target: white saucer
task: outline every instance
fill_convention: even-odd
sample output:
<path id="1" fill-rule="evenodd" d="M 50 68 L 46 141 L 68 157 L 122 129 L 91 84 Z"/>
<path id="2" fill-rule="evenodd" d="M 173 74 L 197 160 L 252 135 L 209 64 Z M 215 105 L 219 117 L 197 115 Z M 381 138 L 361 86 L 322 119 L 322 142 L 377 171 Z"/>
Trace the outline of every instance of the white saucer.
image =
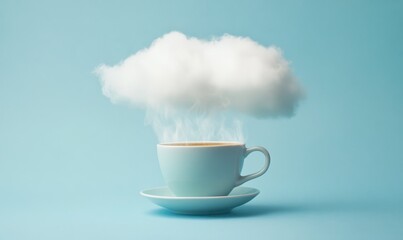
<path id="1" fill-rule="evenodd" d="M 229 212 L 234 208 L 243 205 L 251 200 L 260 193 L 258 189 L 247 187 L 238 187 L 233 189 L 231 193 L 227 196 L 196 197 L 175 197 L 167 187 L 160 187 L 158 188 L 148 189 L 140 192 L 141 195 L 149 199 L 150 201 L 175 213 L 197 215 L 204 215 L 219 214 Z"/>

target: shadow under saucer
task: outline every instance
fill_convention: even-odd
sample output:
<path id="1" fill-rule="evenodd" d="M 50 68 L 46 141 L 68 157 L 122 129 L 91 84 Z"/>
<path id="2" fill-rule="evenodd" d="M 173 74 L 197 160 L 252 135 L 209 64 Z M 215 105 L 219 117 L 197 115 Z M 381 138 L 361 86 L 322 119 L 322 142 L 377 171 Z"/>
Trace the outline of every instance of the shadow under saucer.
<path id="1" fill-rule="evenodd" d="M 302 207 L 294 206 L 287 206 L 257 205 L 251 204 L 234 209 L 229 212 L 221 214 L 207 215 L 187 215 L 174 213 L 170 211 L 163 208 L 155 209 L 149 212 L 151 215 L 163 217 L 175 218 L 179 218 L 214 219 L 231 218 L 254 217 L 274 214 L 289 213 L 301 211 L 304 209 Z"/>

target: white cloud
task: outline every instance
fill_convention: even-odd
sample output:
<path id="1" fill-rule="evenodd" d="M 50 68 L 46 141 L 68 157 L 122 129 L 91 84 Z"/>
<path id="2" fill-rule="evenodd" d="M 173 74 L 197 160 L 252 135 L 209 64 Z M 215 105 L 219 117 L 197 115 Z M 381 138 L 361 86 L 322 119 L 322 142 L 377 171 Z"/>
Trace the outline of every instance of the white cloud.
<path id="1" fill-rule="evenodd" d="M 96 71 L 101 79 L 104 94 L 114 102 L 129 102 L 137 106 L 149 109 L 194 109 L 198 111 L 231 110 L 261 117 L 292 116 L 299 101 L 303 95 L 303 91 L 293 75 L 288 62 L 284 58 L 280 49 L 272 46 L 266 47 L 259 44 L 249 38 L 227 35 L 208 41 L 186 36 L 179 32 L 171 32 L 155 40 L 150 47 L 139 51 L 115 66 L 101 65 Z"/>

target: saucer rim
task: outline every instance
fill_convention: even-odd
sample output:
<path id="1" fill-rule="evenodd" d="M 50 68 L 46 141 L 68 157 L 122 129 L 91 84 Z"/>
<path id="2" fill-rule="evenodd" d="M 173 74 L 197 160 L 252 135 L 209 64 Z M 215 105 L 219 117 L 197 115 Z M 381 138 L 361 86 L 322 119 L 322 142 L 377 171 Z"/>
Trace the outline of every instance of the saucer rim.
<path id="1" fill-rule="evenodd" d="M 153 188 L 145 189 L 139 192 L 140 194 L 141 195 L 148 198 L 163 199 L 185 200 L 192 200 L 215 199 L 223 199 L 236 198 L 252 196 L 257 196 L 260 192 L 261 191 L 257 189 L 252 187 L 240 186 L 233 188 L 246 188 L 254 190 L 254 192 L 253 193 L 245 194 L 232 195 L 220 196 L 165 196 L 153 195 L 145 193 L 143 192 L 146 191 L 161 189 L 166 189 L 169 187 L 167 186 L 160 186 L 162 187 L 157 187 Z"/>

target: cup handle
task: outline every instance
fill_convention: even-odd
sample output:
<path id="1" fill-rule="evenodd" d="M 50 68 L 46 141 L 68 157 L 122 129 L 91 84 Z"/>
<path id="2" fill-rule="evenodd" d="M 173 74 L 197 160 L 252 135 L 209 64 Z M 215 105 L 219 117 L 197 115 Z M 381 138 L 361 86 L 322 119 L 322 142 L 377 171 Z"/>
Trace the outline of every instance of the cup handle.
<path id="1" fill-rule="evenodd" d="M 246 148 L 245 154 L 245 158 L 251 153 L 255 151 L 258 151 L 263 153 L 265 157 L 265 162 L 263 168 L 259 171 L 255 173 L 250 174 L 245 176 L 240 176 L 235 185 L 235 187 L 240 185 L 248 181 L 258 177 L 264 174 L 268 169 L 270 165 L 270 156 L 269 152 L 263 147 L 257 146 L 256 147 Z"/>

